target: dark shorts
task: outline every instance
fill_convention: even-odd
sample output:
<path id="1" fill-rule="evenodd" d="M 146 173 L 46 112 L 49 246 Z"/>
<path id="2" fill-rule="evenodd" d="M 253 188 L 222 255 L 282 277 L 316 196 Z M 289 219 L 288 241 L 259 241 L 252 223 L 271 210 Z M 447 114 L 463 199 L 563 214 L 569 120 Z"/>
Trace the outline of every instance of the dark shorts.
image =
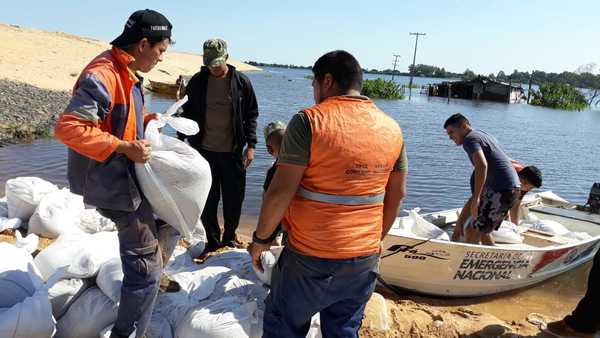
<path id="1" fill-rule="evenodd" d="M 508 190 L 496 191 L 486 187 L 482 194 L 478 208 L 478 216 L 475 222 L 471 225 L 480 232 L 487 234 L 499 228 L 511 208 L 519 198 L 520 194 L 520 189 L 516 188 Z"/>

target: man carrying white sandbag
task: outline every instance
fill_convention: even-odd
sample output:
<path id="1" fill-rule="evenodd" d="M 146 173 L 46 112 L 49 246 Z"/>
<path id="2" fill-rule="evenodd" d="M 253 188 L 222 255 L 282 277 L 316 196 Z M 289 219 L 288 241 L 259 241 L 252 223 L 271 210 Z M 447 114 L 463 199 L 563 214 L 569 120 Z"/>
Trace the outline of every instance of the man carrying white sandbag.
<path id="1" fill-rule="evenodd" d="M 171 23 L 161 14 L 152 10 L 140 10 L 130 16 L 121 35 L 111 43 L 113 47 L 96 57 L 82 72 L 74 88 L 73 95 L 68 106 L 55 126 L 55 136 L 69 147 L 68 177 L 71 191 L 84 197 L 85 203 L 96 207 L 101 214 L 114 222 L 118 230 L 119 246 L 124 275 L 117 319 L 111 337 L 127 337 L 136 329 L 136 337 L 143 337 L 150 319 L 159 287 L 159 281 L 162 263 L 157 230 L 152 208 L 139 188 L 134 169 L 134 162 L 143 163 L 149 159 L 151 149 L 144 137 L 144 125 L 156 116 L 145 112 L 142 81 L 137 72 L 149 72 L 163 57 L 171 42 Z"/>

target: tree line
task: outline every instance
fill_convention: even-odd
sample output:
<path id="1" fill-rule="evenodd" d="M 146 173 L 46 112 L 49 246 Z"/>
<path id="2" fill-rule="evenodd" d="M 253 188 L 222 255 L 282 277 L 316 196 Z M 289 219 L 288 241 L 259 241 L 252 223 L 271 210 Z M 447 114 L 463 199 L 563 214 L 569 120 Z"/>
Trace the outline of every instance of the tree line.
<path id="1" fill-rule="evenodd" d="M 559 73 L 546 72 L 537 70 L 530 72 L 522 72 L 515 69 L 512 73 L 506 73 L 500 70 L 497 74 L 491 73 L 487 75 L 479 74 L 494 80 L 516 84 L 528 84 L 530 79 L 533 84 L 540 85 L 546 83 L 550 83 L 567 84 L 577 88 L 600 89 L 600 75 L 594 73 L 596 65 L 592 63 L 578 67 L 577 71 L 571 72 L 566 71 Z M 370 69 L 363 69 L 365 73 L 386 75 L 409 76 L 412 72 L 414 76 L 438 78 L 471 80 L 475 78 L 479 75 L 467 68 L 463 73 L 458 73 L 447 71 L 444 67 L 422 64 L 416 64 L 413 71 L 412 64 L 408 68 L 408 72 L 402 72 L 399 70 L 388 69 L 380 70 L 374 68 Z M 302 66 L 287 64 L 264 63 L 253 61 L 247 61 L 248 64 L 259 67 L 274 67 L 298 69 L 311 69 L 311 66 Z"/>

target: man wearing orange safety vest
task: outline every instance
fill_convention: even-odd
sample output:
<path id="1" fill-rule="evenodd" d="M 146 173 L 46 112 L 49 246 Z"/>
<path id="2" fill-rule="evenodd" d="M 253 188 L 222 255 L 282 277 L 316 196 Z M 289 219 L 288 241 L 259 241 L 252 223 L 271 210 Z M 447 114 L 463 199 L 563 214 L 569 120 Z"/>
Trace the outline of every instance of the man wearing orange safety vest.
<path id="1" fill-rule="evenodd" d="M 401 129 L 395 121 L 376 107 L 370 99 L 360 95 L 362 87 L 362 70 L 357 60 L 346 51 L 334 51 L 321 56 L 313 66 L 314 79 L 312 84 L 316 105 L 302 111 L 293 117 L 286 130 L 273 180 L 265 195 L 257 227 L 249 250 L 256 268 L 262 270 L 260 255 L 270 247 L 269 237 L 281 220 L 289 235 L 288 243 L 273 271 L 270 294 L 267 299 L 263 327 L 263 337 L 306 337 L 313 315 L 320 312 L 321 330 L 324 337 L 357 337 L 365 306 L 375 287 L 381 241 L 393 224 L 404 195 L 407 166 Z"/>
<path id="2" fill-rule="evenodd" d="M 117 319 L 111 333 L 111 338 L 128 337 L 135 329 L 137 337 L 144 337 L 151 317 L 159 288 L 162 260 L 160 248 L 162 229 L 173 229 L 164 225 L 159 230 L 154 218 L 152 208 L 138 186 L 133 162 L 146 162 L 150 157 L 150 145 L 144 138 L 144 126 L 154 116 L 145 112 L 142 82 L 138 72 L 148 72 L 158 63 L 171 43 L 171 23 L 160 13 L 148 9 L 134 12 L 129 18 L 121 35 L 111 42 L 113 48 L 102 53 L 90 62 L 82 72 L 74 88 L 71 100 L 55 126 L 55 136 L 69 148 L 68 167 L 69 186 L 72 192 L 82 195 L 86 204 L 95 206 L 102 215 L 112 220 L 117 226 L 123 273 L 123 278 Z"/>

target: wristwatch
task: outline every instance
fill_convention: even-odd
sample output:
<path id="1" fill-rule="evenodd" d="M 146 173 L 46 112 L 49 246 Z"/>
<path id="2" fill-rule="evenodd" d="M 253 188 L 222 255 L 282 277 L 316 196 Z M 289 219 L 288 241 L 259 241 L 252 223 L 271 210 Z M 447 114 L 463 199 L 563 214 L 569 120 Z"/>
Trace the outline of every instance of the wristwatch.
<path id="1" fill-rule="evenodd" d="M 272 240 L 268 239 L 262 239 L 257 236 L 256 231 L 255 230 L 252 235 L 252 239 L 253 243 L 255 243 L 263 245 L 271 244 Z"/>

